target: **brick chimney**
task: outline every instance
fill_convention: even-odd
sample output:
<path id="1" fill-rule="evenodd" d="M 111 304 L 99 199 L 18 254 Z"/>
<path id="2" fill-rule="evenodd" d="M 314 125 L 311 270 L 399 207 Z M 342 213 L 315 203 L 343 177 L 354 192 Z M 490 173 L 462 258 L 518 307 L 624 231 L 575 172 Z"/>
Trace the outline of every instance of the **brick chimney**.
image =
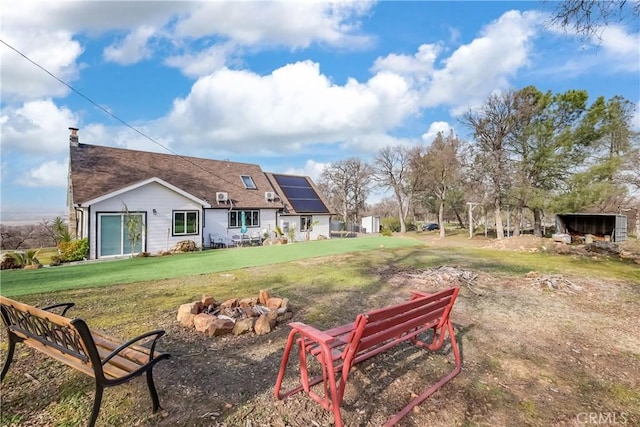
<path id="1" fill-rule="evenodd" d="M 77 133 L 79 129 L 73 127 L 69 127 L 70 133 L 69 141 L 71 146 L 77 147 L 79 142 L 79 138 Z"/>

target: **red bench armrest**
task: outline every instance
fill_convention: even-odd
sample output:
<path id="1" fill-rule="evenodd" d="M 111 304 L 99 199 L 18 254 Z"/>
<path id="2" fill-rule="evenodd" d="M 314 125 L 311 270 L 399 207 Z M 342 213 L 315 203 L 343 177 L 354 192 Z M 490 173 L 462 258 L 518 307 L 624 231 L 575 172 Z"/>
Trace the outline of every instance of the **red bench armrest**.
<path id="1" fill-rule="evenodd" d="M 293 322 L 289 324 L 290 327 L 304 336 L 316 342 L 321 343 L 330 343 L 335 338 L 328 334 L 313 327 L 300 322 Z"/>

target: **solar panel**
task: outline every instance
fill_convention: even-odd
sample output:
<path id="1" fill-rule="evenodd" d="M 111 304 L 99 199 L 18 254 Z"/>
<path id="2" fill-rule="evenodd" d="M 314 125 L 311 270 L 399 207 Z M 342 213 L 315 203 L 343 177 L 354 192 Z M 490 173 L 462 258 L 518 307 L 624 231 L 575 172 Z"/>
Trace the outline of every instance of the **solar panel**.
<path id="1" fill-rule="evenodd" d="M 289 201 L 296 212 L 303 213 L 329 213 L 329 211 L 311 185 L 311 183 L 304 177 L 277 175 L 273 176 L 281 188 L 285 196 Z"/>

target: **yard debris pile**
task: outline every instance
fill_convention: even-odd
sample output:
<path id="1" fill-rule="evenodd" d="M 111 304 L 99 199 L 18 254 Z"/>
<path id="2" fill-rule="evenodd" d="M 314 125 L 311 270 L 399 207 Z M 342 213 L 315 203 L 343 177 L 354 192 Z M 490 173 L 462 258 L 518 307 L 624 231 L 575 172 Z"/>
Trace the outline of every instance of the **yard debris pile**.
<path id="1" fill-rule="evenodd" d="M 438 266 L 418 272 L 408 273 L 403 273 L 404 276 L 412 280 L 416 280 L 431 285 L 440 285 L 444 284 L 453 285 L 465 284 L 471 292 L 477 295 L 482 295 L 479 291 L 474 288 L 478 277 L 476 273 L 472 271 L 462 269 L 456 266 Z"/>
<path id="2" fill-rule="evenodd" d="M 252 332 L 260 336 L 271 332 L 276 325 L 291 319 L 293 315 L 287 298 L 271 297 L 267 290 L 260 290 L 258 297 L 234 298 L 218 303 L 213 296 L 203 295 L 202 300 L 180 305 L 178 310 L 177 319 L 181 324 L 211 337 L 229 334 L 239 335 Z"/>
<path id="3" fill-rule="evenodd" d="M 567 293 L 574 294 L 583 290 L 582 287 L 575 284 L 561 275 L 547 275 L 541 276 L 536 272 L 529 272 L 524 276 L 532 280 L 532 284 L 544 291 L 559 291 Z"/>

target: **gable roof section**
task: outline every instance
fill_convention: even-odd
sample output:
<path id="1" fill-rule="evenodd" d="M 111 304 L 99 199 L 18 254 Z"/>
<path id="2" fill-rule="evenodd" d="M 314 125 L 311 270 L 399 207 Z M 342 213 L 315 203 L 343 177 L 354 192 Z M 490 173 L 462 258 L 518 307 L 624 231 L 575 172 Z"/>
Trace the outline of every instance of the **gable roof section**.
<path id="1" fill-rule="evenodd" d="M 271 184 L 275 188 L 283 203 L 285 208 L 285 213 L 294 214 L 332 214 L 324 197 L 309 177 L 301 176 L 269 173 L 265 173 Z"/>
<path id="2" fill-rule="evenodd" d="M 152 183 L 157 183 L 191 200 L 197 204 L 199 204 L 207 208 L 212 206 L 205 200 L 199 199 L 191 194 L 156 177 L 154 177 L 143 181 L 139 182 L 112 192 L 84 202 L 83 205 L 88 206 L 116 196 Z"/>
<path id="3" fill-rule="evenodd" d="M 72 204 L 82 204 L 140 184 L 156 178 L 168 186 L 181 190 L 195 198 L 207 202 L 214 208 L 269 208 L 277 209 L 283 206 L 280 202 L 266 201 L 264 192 L 275 191 L 260 166 L 253 164 L 214 160 L 101 146 L 80 144 L 70 147 L 70 172 Z M 250 175 L 256 184 L 256 190 L 245 189 L 240 175 Z M 216 192 L 227 192 L 232 204 L 217 204 Z"/>

